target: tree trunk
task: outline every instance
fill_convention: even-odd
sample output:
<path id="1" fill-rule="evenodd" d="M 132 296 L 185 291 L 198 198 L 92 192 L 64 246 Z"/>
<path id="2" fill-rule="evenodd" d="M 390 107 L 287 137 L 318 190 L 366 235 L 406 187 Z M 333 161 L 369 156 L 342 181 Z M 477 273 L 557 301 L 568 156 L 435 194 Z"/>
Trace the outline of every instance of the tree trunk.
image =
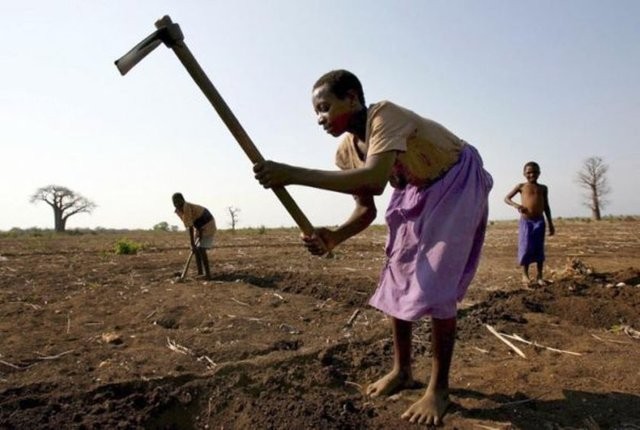
<path id="1" fill-rule="evenodd" d="M 597 190 L 594 188 L 592 188 L 592 219 L 596 221 L 602 220 L 601 219 L 600 207 L 599 200 Z"/>
<path id="2" fill-rule="evenodd" d="M 65 231 L 66 219 L 63 219 L 63 211 L 56 207 L 53 207 L 54 215 L 54 224 L 55 232 L 63 232 Z"/>

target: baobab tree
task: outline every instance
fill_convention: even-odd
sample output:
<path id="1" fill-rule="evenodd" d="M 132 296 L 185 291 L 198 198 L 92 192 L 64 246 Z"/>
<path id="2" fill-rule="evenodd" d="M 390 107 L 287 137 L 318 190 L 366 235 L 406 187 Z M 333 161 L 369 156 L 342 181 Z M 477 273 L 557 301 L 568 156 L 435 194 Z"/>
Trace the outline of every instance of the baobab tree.
<path id="1" fill-rule="evenodd" d="M 591 209 L 592 215 L 592 219 L 597 220 L 601 220 L 601 212 L 608 202 L 605 198 L 611 191 L 606 175 L 609 167 L 600 157 L 589 157 L 583 163 L 582 169 L 578 173 L 576 181 L 580 186 L 586 190 L 584 197 L 584 205 Z"/>
<path id="2" fill-rule="evenodd" d="M 65 187 L 56 185 L 50 185 L 40 188 L 30 197 L 30 203 L 36 203 L 39 201 L 44 201 L 52 207 L 54 214 L 54 224 L 56 232 L 64 232 L 68 218 L 79 213 L 90 213 L 97 205 L 93 202 L 73 191 Z"/>

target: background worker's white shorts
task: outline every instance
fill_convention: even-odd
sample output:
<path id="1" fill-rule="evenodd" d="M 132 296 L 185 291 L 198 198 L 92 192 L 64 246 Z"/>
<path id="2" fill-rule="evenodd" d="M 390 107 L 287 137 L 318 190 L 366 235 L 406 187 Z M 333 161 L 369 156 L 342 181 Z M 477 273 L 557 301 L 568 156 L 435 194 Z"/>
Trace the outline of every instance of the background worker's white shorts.
<path id="1" fill-rule="evenodd" d="M 201 248 L 210 249 L 213 247 L 214 241 L 214 236 L 212 235 L 210 236 L 205 236 L 199 237 L 199 240 L 197 246 Z"/>

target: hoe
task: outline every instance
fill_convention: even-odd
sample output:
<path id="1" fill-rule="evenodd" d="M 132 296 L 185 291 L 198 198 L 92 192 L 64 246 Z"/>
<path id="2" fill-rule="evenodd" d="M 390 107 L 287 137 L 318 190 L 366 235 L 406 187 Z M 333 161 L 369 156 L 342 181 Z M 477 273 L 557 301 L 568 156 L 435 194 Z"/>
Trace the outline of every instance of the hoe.
<path id="1" fill-rule="evenodd" d="M 169 16 L 165 16 L 155 23 L 157 30 L 138 44 L 126 54 L 119 59 L 115 63 L 120 73 L 124 75 L 162 43 L 173 51 L 212 105 L 253 164 L 264 160 L 264 159 L 233 113 L 197 62 L 184 42 L 184 36 L 178 24 L 173 22 Z M 275 187 L 273 191 L 305 235 L 311 235 L 313 231 L 313 226 L 284 187 Z"/>

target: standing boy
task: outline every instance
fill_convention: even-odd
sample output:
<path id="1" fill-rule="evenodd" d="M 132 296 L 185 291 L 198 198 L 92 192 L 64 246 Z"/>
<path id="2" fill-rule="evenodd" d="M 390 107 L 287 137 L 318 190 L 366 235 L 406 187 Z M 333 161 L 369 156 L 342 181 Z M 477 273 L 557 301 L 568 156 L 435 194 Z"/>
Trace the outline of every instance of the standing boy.
<path id="1" fill-rule="evenodd" d="M 537 267 L 536 283 L 541 286 L 545 285 L 543 278 L 543 265 L 545 258 L 544 251 L 545 229 L 546 229 L 544 216 L 546 216 L 549 228 L 549 235 L 552 236 L 555 232 L 548 200 L 548 187 L 537 182 L 540 175 L 540 166 L 535 162 L 531 161 L 525 164 L 523 174 L 528 182 L 518 184 L 504 199 L 505 203 L 516 208 L 521 215 L 519 226 L 518 262 L 523 268 L 523 275 L 522 282 L 528 286 L 531 281 L 529 275 L 529 265 L 535 262 Z M 520 192 L 521 204 L 516 203 L 511 199 Z"/>
<path id="2" fill-rule="evenodd" d="M 215 220 L 207 208 L 193 203 L 186 202 L 181 193 L 174 193 L 172 199 L 175 209 L 175 213 L 181 218 L 189 234 L 191 248 L 196 260 L 198 276 L 208 280 L 211 278 L 207 250 L 212 248 L 216 229 Z M 198 240 L 196 245 L 196 238 Z"/>

